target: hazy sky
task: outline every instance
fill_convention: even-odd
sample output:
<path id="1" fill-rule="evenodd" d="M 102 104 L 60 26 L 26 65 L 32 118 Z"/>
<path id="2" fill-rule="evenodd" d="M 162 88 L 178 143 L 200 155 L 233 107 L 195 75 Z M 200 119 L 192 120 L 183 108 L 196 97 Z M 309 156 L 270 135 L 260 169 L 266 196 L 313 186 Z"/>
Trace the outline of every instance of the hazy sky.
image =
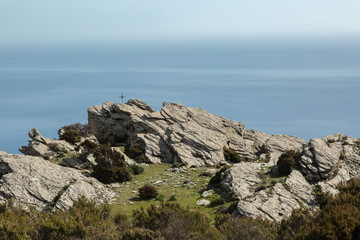
<path id="1" fill-rule="evenodd" d="M 2 46 L 9 44 L 38 43 L 80 43 L 84 42 L 93 43 L 174 40 L 228 39 L 258 36 L 310 36 L 333 35 L 337 36 L 352 35 L 360 35 L 360 0 L 354 0 L 60 0 L 59 0 L 0 0 L 0 42 Z"/>

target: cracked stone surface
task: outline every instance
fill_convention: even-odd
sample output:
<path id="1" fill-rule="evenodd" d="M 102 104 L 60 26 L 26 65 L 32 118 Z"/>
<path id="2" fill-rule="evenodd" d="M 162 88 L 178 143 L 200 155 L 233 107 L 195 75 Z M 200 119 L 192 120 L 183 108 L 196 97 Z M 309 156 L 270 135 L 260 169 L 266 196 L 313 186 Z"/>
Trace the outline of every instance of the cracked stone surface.
<path id="1" fill-rule="evenodd" d="M 76 200 L 82 195 L 99 203 L 109 201 L 110 203 L 116 194 L 110 190 L 104 185 L 93 178 L 84 176 L 80 171 L 70 168 L 63 167 L 49 162 L 40 157 L 18 155 L 14 154 L 8 154 L 4 152 L 0 152 L 0 202 L 6 202 L 8 198 L 13 198 L 16 204 L 22 205 L 25 209 L 31 206 L 39 210 L 42 210 L 55 204 L 55 208 L 65 209 L 71 206 L 74 200 Z M 53 202 L 55 198 L 60 192 L 62 194 L 56 203 Z M 65 188 L 66 190 L 62 193 Z"/>

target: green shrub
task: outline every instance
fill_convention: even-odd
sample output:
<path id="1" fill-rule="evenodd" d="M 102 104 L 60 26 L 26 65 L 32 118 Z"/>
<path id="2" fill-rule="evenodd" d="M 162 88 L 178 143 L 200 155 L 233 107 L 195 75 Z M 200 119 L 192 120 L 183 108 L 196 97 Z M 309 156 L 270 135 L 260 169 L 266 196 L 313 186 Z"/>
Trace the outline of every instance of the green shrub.
<path id="1" fill-rule="evenodd" d="M 6 203 L 4 204 L 0 204 L 0 214 L 5 213 L 7 210 L 7 204 Z"/>
<path id="2" fill-rule="evenodd" d="M 149 229 L 153 231 L 158 231 L 164 239 L 218 239 L 222 239 L 217 230 L 211 226 L 209 218 L 204 214 L 199 211 L 186 208 L 175 202 L 162 202 L 159 206 L 151 205 L 148 209 L 141 208 L 133 211 L 133 223 L 135 227 L 139 227 Z M 199 238 L 202 236 L 206 236 L 208 238 Z"/>
<path id="3" fill-rule="evenodd" d="M 279 175 L 283 176 L 288 175 L 289 175 L 296 164 L 296 157 L 297 159 L 300 155 L 293 150 L 290 150 L 285 152 L 281 155 L 280 156 L 278 161 L 277 164 Z"/>
<path id="4" fill-rule="evenodd" d="M 360 180 L 356 179 L 353 179 L 346 183 L 343 183 L 338 186 L 340 193 L 334 197 L 329 195 L 324 203 L 321 210 L 311 221 L 301 228 L 296 237 L 296 239 L 342 239 L 346 240 L 359 239 L 360 229 Z"/>
<path id="5" fill-rule="evenodd" d="M 56 152 L 60 152 L 61 150 L 59 145 L 55 143 L 49 143 L 47 146 L 52 150 Z"/>
<path id="6" fill-rule="evenodd" d="M 126 165 L 124 156 L 119 152 L 112 149 L 110 143 L 106 144 L 102 144 L 95 150 L 94 155 L 97 165 L 94 166 L 92 175 L 100 181 L 104 183 L 122 182 L 131 180 L 130 172 Z"/>
<path id="7" fill-rule="evenodd" d="M 162 201 L 166 198 L 165 197 L 163 194 L 159 194 L 156 196 L 156 200 L 161 201 Z"/>
<path id="8" fill-rule="evenodd" d="M 144 152 L 144 151 L 140 144 L 132 144 L 128 143 L 125 147 L 125 151 L 126 155 L 133 159 L 141 160 L 143 158 Z"/>
<path id="9" fill-rule="evenodd" d="M 115 224 L 110 215 L 110 209 L 108 205 L 97 206 L 94 202 L 82 197 L 77 202 L 76 200 L 70 209 L 62 211 L 63 210 L 46 211 L 40 212 L 30 208 L 29 212 L 17 207 L 12 207 L 0 215 L 0 239 L 86 239 L 120 239 L 122 231 L 118 231 L 119 225 Z M 128 221 L 126 225 L 130 226 Z"/>
<path id="10" fill-rule="evenodd" d="M 240 156 L 237 152 L 231 149 L 224 147 L 223 149 L 224 157 L 226 161 L 229 161 L 233 163 L 238 163 L 245 160 L 244 158 Z"/>
<path id="11" fill-rule="evenodd" d="M 158 195 L 158 191 L 157 191 L 156 187 L 152 186 L 148 184 L 144 185 L 143 187 L 139 188 L 139 196 L 141 199 L 145 199 L 145 200 L 154 198 Z"/>
<path id="12" fill-rule="evenodd" d="M 149 229 L 143 228 L 133 228 L 125 230 L 125 231 L 121 239 L 122 240 L 160 240 L 164 238 L 161 238 L 161 233 L 153 231 Z"/>
<path id="13" fill-rule="evenodd" d="M 169 201 L 177 201 L 177 199 L 176 195 L 171 195 L 168 200 Z"/>
<path id="14" fill-rule="evenodd" d="M 218 197 L 218 198 L 213 199 L 210 201 L 210 205 L 208 206 L 212 207 L 224 204 L 225 202 L 226 201 L 222 198 Z"/>
<path id="15" fill-rule="evenodd" d="M 263 240 L 270 240 L 275 239 L 277 233 L 277 229 L 276 225 L 266 220 L 259 218 L 253 219 L 255 218 L 233 218 L 228 214 L 219 214 L 215 216 L 215 225 L 218 230 L 223 234 L 223 239 L 229 239 L 233 240 L 237 239 L 246 240 L 260 239 Z"/>
<path id="16" fill-rule="evenodd" d="M 313 216 L 307 209 L 294 209 L 290 217 L 281 221 L 280 226 L 278 233 L 278 240 L 290 240 L 295 239 L 295 237 L 300 231 L 302 227 L 312 221 L 314 217 Z"/>
<path id="17" fill-rule="evenodd" d="M 130 165 L 129 167 L 134 175 L 138 175 L 144 172 L 144 168 L 139 165 L 135 164 L 134 165 Z"/>
<path id="18" fill-rule="evenodd" d="M 80 123 L 76 123 L 74 124 L 62 126 L 58 131 L 59 136 L 60 136 L 62 131 L 70 130 L 71 129 L 75 130 L 80 133 L 81 136 L 83 137 L 87 137 L 91 135 L 95 135 L 96 133 L 96 129 L 95 125 L 91 123 L 85 124 Z"/>
<path id="19" fill-rule="evenodd" d="M 73 129 L 67 129 L 69 130 L 65 130 L 59 137 L 60 140 L 64 140 L 72 144 L 75 144 L 81 141 L 81 137 L 79 132 L 77 130 Z"/>

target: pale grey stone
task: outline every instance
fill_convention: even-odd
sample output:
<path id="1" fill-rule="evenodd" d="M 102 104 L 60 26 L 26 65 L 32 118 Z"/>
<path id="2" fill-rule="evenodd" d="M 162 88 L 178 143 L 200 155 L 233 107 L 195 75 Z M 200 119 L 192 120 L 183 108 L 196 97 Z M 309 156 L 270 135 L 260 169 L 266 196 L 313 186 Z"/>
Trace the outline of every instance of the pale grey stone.
<path id="1" fill-rule="evenodd" d="M 16 204 L 22 205 L 25 209 L 31 206 L 39 210 L 45 209 L 54 205 L 56 208 L 65 209 L 72 205 L 72 202 L 82 195 L 99 203 L 114 200 L 115 194 L 95 179 L 90 177 L 85 177 L 80 171 L 70 168 L 63 167 L 49 162 L 39 157 L 0 153 L 0 165 L 5 167 L 0 167 L 0 200 L 5 201 L 10 198 L 14 199 Z M 61 196 L 57 202 L 53 202 L 57 196 Z"/>
<path id="2" fill-rule="evenodd" d="M 197 200 L 196 205 L 202 206 L 206 206 L 210 205 L 210 201 L 206 199 L 199 199 L 201 200 Z"/>

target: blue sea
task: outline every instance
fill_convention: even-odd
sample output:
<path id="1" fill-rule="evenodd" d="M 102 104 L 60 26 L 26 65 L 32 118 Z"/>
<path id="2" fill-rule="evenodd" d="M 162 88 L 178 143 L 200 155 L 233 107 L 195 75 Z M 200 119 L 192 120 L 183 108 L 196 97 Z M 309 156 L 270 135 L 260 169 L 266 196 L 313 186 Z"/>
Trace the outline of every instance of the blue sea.
<path id="1" fill-rule="evenodd" d="M 271 134 L 286 134 L 308 139 L 322 137 L 339 132 L 355 137 L 360 137 L 360 46 L 359 41 L 316 40 L 296 41 L 276 41 L 258 40 L 254 41 L 195 42 L 163 44 L 137 44 L 38 46 L 27 46 L 0 48 L 0 150 L 12 153 L 19 153 L 17 149 L 23 145 L 27 145 L 28 131 L 32 128 L 37 128 L 45 137 L 56 138 L 58 129 L 62 126 L 78 122 L 87 123 L 87 107 L 101 104 L 107 101 L 121 102 L 119 96 L 123 93 L 127 99 L 135 98 L 143 100 L 156 110 L 160 110 L 163 102 L 178 102 L 187 106 L 203 108 L 214 114 L 245 123 L 246 129 L 255 129 Z"/>

